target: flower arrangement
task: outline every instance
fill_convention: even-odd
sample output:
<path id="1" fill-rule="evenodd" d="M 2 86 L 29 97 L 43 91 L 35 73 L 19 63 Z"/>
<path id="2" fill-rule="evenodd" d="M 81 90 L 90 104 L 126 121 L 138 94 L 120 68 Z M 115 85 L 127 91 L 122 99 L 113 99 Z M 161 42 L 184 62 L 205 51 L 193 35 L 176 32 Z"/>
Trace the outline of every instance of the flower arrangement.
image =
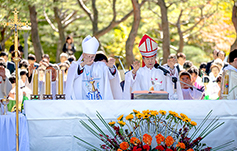
<path id="1" fill-rule="evenodd" d="M 97 111 L 97 116 L 110 133 L 111 136 L 107 135 L 97 126 L 93 120 L 88 117 L 88 120 L 93 126 L 96 130 L 95 130 L 90 126 L 83 121 L 80 121 L 83 126 L 87 129 L 94 135 L 104 143 L 99 148 L 91 144 L 76 136 L 73 136 L 84 143 L 95 149 L 89 149 L 92 150 L 120 151 L 199 151 L 220 150 L 234 142 L 232 141 L 228 142 L 214 148 L 208 147 L 203 143 L 200 142 L 209 134 L 224 123 L 218 123 L 218 119 L 214 118 L 204 129 L 203 131 L 200 131 L 210 116 L 212 111 L 209 112 L 198 127 L 196 122 L 191 120 L 188 116 L 182 113 L 179 114 L 173 111 L 167 112 L 163 110 L 158 111 L 150 110 L 145 110 L 141 112 L 134 110 L 130 114 L 126 116 L 122 115 L 117 118 L 117 122 L 113 121 L 107 123 Z M 190 132 L 192 129 L 192 135 Z"/>

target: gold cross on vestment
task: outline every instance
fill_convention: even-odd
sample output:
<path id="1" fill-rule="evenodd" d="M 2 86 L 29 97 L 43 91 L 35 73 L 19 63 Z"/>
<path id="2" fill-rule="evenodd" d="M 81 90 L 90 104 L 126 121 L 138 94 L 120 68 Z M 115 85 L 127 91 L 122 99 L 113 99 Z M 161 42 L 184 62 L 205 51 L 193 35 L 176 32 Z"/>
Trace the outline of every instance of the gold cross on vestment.
<path id="1" fill-rule="evenodd" d="M 9 26 L 10 28 L 14 30 L 14 43 L 15 57 L 18 57 L 18 52 L 17 54 L 18 48 L 18 29 L 20 29 L 24 26 L 28 27 L 29 25 L 30 27 L 31 23 L 28 23 L 28 21 L 24 23 L 19 21 L 21 20 L 19 19 L 18 21 L 18 15 L 19 11 L 17 11 L 16 7 L 14 11 L 13 10 L 14 16 L 14 20 L 11 20 L 11 22 L 3 22 L 2 24 L 5 28 L 5 26 Z"/>

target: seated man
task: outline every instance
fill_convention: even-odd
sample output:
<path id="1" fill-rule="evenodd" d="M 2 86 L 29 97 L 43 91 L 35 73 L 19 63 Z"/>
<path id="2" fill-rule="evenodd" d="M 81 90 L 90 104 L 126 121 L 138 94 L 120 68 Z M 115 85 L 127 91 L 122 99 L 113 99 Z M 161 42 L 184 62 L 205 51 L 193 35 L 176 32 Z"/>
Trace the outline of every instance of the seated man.
<path id="1" fill-rule="evenodd" d="M 135 61 L 132 65 L 134 69 L 133 70 L 126 73 L 125 78 L 124 93 L 123 98 L 126 99 L 130 99 L 131 97 L 131 92 L 135 91 L 146 90 L 150 90 L 161 91 L 163 90 L 168 92 L 171 97 L 174 92 L 173 88 L 173 84 L 171 81 L 171 84 L 167 82 L 167 80 L 171 80 L 167 77 L 166 77 L 161 69 L 154 67 L 156 63 L 156 57 L 158 44 L 152 39 L 148 36 L 144 35 L 140 42 L 139 47 L 139 49 L 143 59 L 144 67 L 140 67 L 140 63 L 139 61 Z M 182 98 L 182 93 L 181 91 L 178 95 Z"/>
<path id="2" fill-rule="evenodd" d="M 193 88 L 192 86 L 191 77 L 190 73 L 189 73 L 185 71 L 184 71 L 182 72 L 181 72 L 179 77 L 181 82 L 181 88 L 182 88 L 183 96 L 184 100 L 200 100 L 202 98 L 203 94 L 202 92 L 198 90 Z M 182 83 L 183 82 L 187 83 L 186 84 Z"/>
<path id="3" fill-rule="evenodd" d="M 119 78 L 116 74 L 117 71 L 114 65 L 115 61 L 115 59 L 111 58 L 108 60 L 108 64 L 100 61 L 98 62 L 94 62 L 95 57 L 97 49 L 99 48 L 99 43 L 97 39 L 94 37 L 88 36 L 82 41 L 82 45 L 83 53 L 77 62 L 73 61 L 68 71 L 65 94 L 66 94 L 66 99 L 73 100 L 77 99 L 78 100 L 84 99 L 89 100 L 100 100 L 104 99 L 109 100 L 115 99 L 113 97 L 110 82 L 108 81 L 114 78 Z M 84 59 L 84 61 L 81 60 Z"/>

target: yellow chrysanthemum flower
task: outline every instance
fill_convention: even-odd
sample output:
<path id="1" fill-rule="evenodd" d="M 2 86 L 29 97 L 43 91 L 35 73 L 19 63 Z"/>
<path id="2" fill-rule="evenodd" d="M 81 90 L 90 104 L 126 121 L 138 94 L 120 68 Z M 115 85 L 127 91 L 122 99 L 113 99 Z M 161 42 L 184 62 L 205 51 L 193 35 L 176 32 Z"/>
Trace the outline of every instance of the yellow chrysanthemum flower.
<path id="1" fill-rule="evenodd" d="M 178 115 L 177 118 L 182 120 L 182 117 Z"/>
<path id="2" fill-rule="evenodd" d="M 145 110 L 141 112 L 144 114 L 149 114 L 150 112 L 150 110 Z"/>
<path id="3" fill-rule="evenodd" d="M 113 126 L 115 123 L 115 121 L 114 121 L 107 123 L 111 126 Z"/>
<path id="4" fill-rule="evenodd" d="M 166 113 L 166 111 L 162 110 L 160 110 L 159 113 L 163 115 L 167 114 Z"/>
<path id="5" fill-rule="evenodd" d="M 169 111 L 169 114 L 173 115 L 175 113 L 173 111 Z"/>
<path id="6" fill-rule="evenodd" d="M 178 113 L 174 112 L 173 111 L 173 116 L 176 117 L 180 116 L 179 115 Z"/>
<path id="7" fill-rule="evenodd" d="M 133 111 L 135 114 L 140 113 L 140 112 L 134 109 L 133 110 Z"/>
<path id="8" fill-rule="evenodd" d="M 117 119 L 118 121 L 122 120 L 123 116 L 124 115 L 120 115 Z"/>
<path id="9" fill-rule="evenodd" d="M 126 116 L 126 120 L 131 120 L 135 117 L 131 114 L 130 114 Z"/>
<path id="10" fill-rule="evenodd" d="M 181 113 L 180 114 L 180 115 L 183 119 L 188 118 L 185 114 Z"/>
<path id="11" fill-rule="evenodd" d="M 142 113 L 139 113 L 135 115 L 138 117 L 136 118 L 140 119 L 144 116 L 143 115 Z"/>
<path id="12" fill-rule="evenodd" d="M 189 118 L 184 118 L 183 121 L 186 122 L 190 122 L 192 120 Z"/>
<path id="13" fill-rule="evenodd" d="M 198 124 L 196 122 L 192 121 L 191 120 L 191 125 L 196 126 Z"/>
<path id="14" fill-rule="evenodd" d="M 148 119 L 150 116 L 150 114 L 143 114 L 143 118 L 146 119 Z"/>
<path id="15" fill-rule="evenodd" d="M 150 114 L 154 116 L 158 115 L 160 113 L 156 111 L 151 111 L 151 113 Z"/>
<path id="16" fill-rule="evenodd" d="M 118 125 L 119 124 L 122 126 L 124 126 L 126 123 L 123 121 L 118 121 Z"/>

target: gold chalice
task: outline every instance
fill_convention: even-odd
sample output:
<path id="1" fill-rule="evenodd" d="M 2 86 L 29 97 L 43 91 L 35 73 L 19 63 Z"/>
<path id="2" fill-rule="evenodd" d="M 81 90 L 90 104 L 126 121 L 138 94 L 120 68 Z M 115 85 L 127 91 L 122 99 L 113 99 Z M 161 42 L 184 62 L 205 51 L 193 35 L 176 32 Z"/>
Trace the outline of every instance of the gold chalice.
<path id="1" fill-rule="evenodd" d="M 6 96 L 4 96 L 4 99 L 1 99 L 1 102 L 4 106 L 4 114 L 2 115 L 7 115 L 7 104 L 9 104 L 9 99 L 6 99 Z"/>

